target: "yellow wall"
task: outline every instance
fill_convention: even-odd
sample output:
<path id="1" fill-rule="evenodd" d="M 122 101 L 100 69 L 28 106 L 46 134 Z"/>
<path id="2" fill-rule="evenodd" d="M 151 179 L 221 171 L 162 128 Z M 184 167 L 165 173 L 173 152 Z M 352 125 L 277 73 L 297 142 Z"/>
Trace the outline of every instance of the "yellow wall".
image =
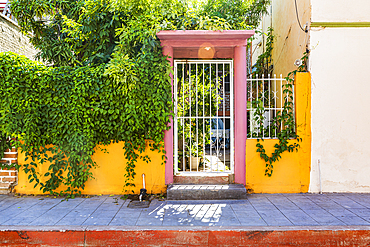
<path id="1" fill-rule="evenodd" d="M 91 179 L 86 182 L 86 187 L 82 194 L 121 194 L 125 193 L 123 186 L 125 179 L 124 177 L 126 160 L 124 158 L 123 142 L 100 147 L 107 149 L 108 153 L 105 153 L 98 148 L 96 152 L 93 156 L 93 160 L 97 163 L 98 167 L 92 170 L 93 175 L 95 179 Z M 137 175 L 134 182 L 137 187 L 133 188 L 130 187 L 128 193 L 132 193 L 131 190 L 133 189 L 135 193 L 139 193 L 139 191 L 142 187 L 142 180 L 141 176 L 144 172 L 146 176 L 146 188 L 148 193 L 158 193 L 165 192 L 166 188 L 165 183 L 165 166 L 161 164 L 161 155 L 157 152 L 148 151 L 143 155 L 148 154 L 151 158 L 152 162 L 148 164 L 142 161 L 139 161 L 136 167 L 135 171 Z M 32 194 L 42 194 L 38 187 L 34 188 L 34 184 L 30 184 L 25 173 L 21 169 L 19 172 L 19 182 L 15 189 L 17 193 Z M 48 168 L 47 164 L 39 165 L 38 170 L 41 173 L 45 173 Z M 18 160 L 18 164 L 24 164 L 25 157 L 23 153 L 19 153 Z"/>
<path id="2" fill-rule="evenodd" d="M 311 80 L 310 73 L 297 73 L 295 85 L 296 112 L 297 130 L 299 135 L 302 139 L 301 146 L 298 152 L 288 153 L 290 152 L 284 152 L 281 159 L 273 164 L 274 167 L 272 176 L 268 177 L 264 175 L 265 168 L 265 164 L 256 151 L 256 145 L 257 141 L 254 139 L 248 139 L 246 143 L 246 186 L 251 192 L 258 193 L 291 193 L 308 192 L 310 178 L 311 150 L 311 115 L 310 111 L 311 107 L 311 99 L 310 95 L 311 87 Z M 266 139 L 261 143 L 264 145 L 267 154 L 271 154 L 274 149 L 274 145 L 279 141 Z"/>
<path id="3" fill-rule="evenodd" d="M 311 91 L 311 80 L 310 73 L 297 73 L 296 78 L 295 89 L 297 129 L 299 136 L 303 139 L 299 151 L 291 153 L 286 152 L 282 154 L 282 159 L 274 164 L 274 171 L 272 177 L 264 176 L 265 164 L 256 151 L 256 139 L 248 139 L 246 143 L 246 175 L 247 189 L 255 193 L 290 193 L 307 192 L 310 180 L 311 140 L 311 100 L 310 95 Z M 88 180 L 83 194 L 120 194 L 124 193 L 123 189 L 126 160 L 123 157 L 123 142 L 101 147 L 107 149 L 108 153 L 105 153 L 99 150 L 94 154 L 93 159 L 97 162 L 98 168 L 92 170 L 95 179 Z M 136 168 L 136 175 L 134 192 L 138 194 L 142 183 L 141 174 L 146 173 L 146 182 L 148 193 L 160 193 L 166 191 L 165 180 L 165 166 L 161 164 L 161 154 L 155 152 L 147 151 L 153 161 L 151 163 L 139 162 Z M 17 193 L 34 194 L 40 194 L 41 192 L 38 188 L 34 189 L 33 184 L 29 184 L 26 176 L 23 171 L 19 171 L 19 182 L 16 188 Z M 267 151 L 271 153 L 276 140 L 265 140 L 263 143 Z M 19 164 L 24 164 L 24 154 L 19 153 L 18 160 Z M 45 173 L 48 167 L 46 164 L 38 168 L 40 173 Z"/>

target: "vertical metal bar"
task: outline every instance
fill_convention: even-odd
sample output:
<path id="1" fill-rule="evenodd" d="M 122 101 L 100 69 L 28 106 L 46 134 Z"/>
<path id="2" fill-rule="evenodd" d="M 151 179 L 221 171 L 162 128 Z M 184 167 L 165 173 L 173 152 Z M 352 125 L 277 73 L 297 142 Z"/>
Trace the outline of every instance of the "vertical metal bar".
<path id="1" fill-rule="evenodd" d="M 223 146 L 224 152 L 223 159 L 223 163 L 225 170 L 223 171 L 226 171 L 226 135 L 225 130 L 226 124 L 225 103 L 226 99 L 225 94 L 225 63 L 223 63 L 223 88 L 223 115 Z"/>
<path id="2" fill-rule="evenodd" d="M 204 79 L 205 71 L 205 65 L 203 62 L 202 78 L 203 86 L 202 90 L 203 100 L 203 132 L 203 164 L 203 171 L 205 171 L 205 97 L 204 99 L 205 93 L 205 77 Z"/>
<path id="3" fill-rule="evenodd" d="M 178 80 L 177 73 L 178 65 L 176 61 L 175 60 L 174 67 L 174 110 L 175 115 L 174 118 L 174 144 L 175 144 L 174 148 L 175 152 L 174 159 L 174 174 L 177 174 L 178 170 L 178 129 L 178 113 L 177 115 L 178 110 L 178 106 L 177 99 L 178 101 L 177 92 L 177 84 Z"/>
<path id="4" fill-rule="evenodd" d="M 199 144 L 198 146 L 199 141 L 198 136 L 198 104 L 198 65 L 196 62 L 195 66 L 196 78 L 196 91 L 195 89 L 196 96 L 195 94 L 196 100 L 196 137 L 197 153 L 196 157 L 197 171 L 199 171 L 199 161 L 198 163 L 199 155 L 198 151 Z"/>
<path id="5" fill-rule="evenodd" d="M 289 100 L 289 92 L 288 90 L 285 96 L 285 98 L 284 105 L 286 101 L 288 104 Z M 289 82 L 285 80 L 284 84 L 285 82 L 285 85 Z M 288 110 L 289 109 L 285 110 L 288 111 Z"/>
<path id="6" fill-rule="evenodd" d="M 218 112 L 219 108 L 219 93 L 218 72 L 218 68 L 219 64 L 217 62 L 216 64 L 216 136 L 217 158 L 217 171 L 219 171 L 219 164 L 218 160 L 219 152 L 219 139 L 218 124 L 219 116 Z"/>
<path id="7" fill-rule="evenodd" d="M 296 131 L 296 117 L 295 112 L 296 114 L 295 109 L 295 93 L 294 91 L 295 85 L 293 82 L 292 89 L 292 97 L 293 109 L 292 107 L 293 111 L 293 116 L 294 124 L 293 129 L 295 133 Z"/>
<path id="8" fill-rule="evenodd" d="M 250 82 L 249 80 L 250 86 L 250 105 L 249 118 L 250 134 L 251 138 L 253 133 L 252 125 L 252 121 L 254 116 L 252 115 L 254 115 L 252 110 L 253 108 L 253 82 L 252 78 L 253 79 L 252 75 L 250 75 Z"/>
<path id="9" fill-rule="evenodd" d="M 270 122 L 271 116 L 271 98 L 270 100 L 271 92 L 271 88 L 270 86 L 271 82 L 271 78 L 269 73 L 268 75 L 268 122 L 269 130 L 268 137 L 271 138 L 271 120 Z"/>
<path id="10" fill-rule="evenodd" d="M 258 77 L 258 73 L 256 76 L 257 81 L 256 79 L 256 105 L 257 103 L 256 108 L 257 110 L 259 98 L 259 91 L 258 82 L 259 78 Z M 259 126 L 256 126 L 257 130 L 257 135 L 259 135 Z"/>
<path id="11" fill-rule="evenodd" d="M 210 61 L 210 73 L 209 71 L 210 76 L 209 80 L 210 86 L 210 95 L 209 97 L 210 101 L 209 105 L 210 109 L 209 116 L 210 116 L 209 121 L 210 126 L 209 131 L 210 145 L 209 145 L 211 161 L 210 159 L 210 169 L 212 172 L 212 160 L 213 162 L 212 155 L 212 72 L 211 74 L 212 68 L 212 64 Z"/>
<path id="12" fill-rule="evenodd" d="M 191 95 L 191 83 L 192 85 L 191 76 L 191 63 L 189 63 L 189 124 L 189 143 L 190 150 L 189 163 L 189 170 L 192 171 L 192 143 L 191 126 L 191 100 L 192 102 Z"/>
<path id="13" fill-rule="evenodd" d="M 274 96 L 274 106 L 275 116 L 274 116 L 276 119 L 277 115 L 277 91 L 278 93 L 277 89 L 277 85 L 276 80 L 277 82 L 276 74 L 274 74 L 274 81 L 275 87 L 274 91 L 275 89 L 274 93 L 275 91 Z M 278 126 L 275 126 L 274 130 L 275 129 L 274 137 L 276 138 L 277 134 L 277 129 L 276 127 Z"/>
<path id="14" fill-rule="evenodd" d="M 185 122 L 186 124 L 185 115 L 186 115 L 185 112 L 185 73 L 186 65 L 185 63 L 181 63 L 183 64 L 182 69 L 182 98 L 183 102 L 182 107 L 183 107 L 182 114 L 183 114 L 182 119 L 182 125 L 183 129 L 182 133 L 183 133 L 182 143 L 183 147 L 182 152 L 183 152 L 182 157 L 183 155 L 183 171 L 187 170 L 186 169 L 186 162 L 185 155 L 186 151 L 185 142 Z"/>
<path id="15" fill-rule="evenodd" d="M 281 114 L 283 110 L 283 87 L 282 74 L 280 74 L 280 97 L 281 95 L 280 100 L 281 102 L 280 109 Z M 283 120 L 281 120 L 280 127 L 281 125 L 280 131 L 282 131 L 283 127 Z"/>
<path id="16" fill-rule="evenodd" d="M 262 108 L 263 110 L 261 118 L 262 116 L 262 137 L 264 137 L 264 120 L 265 122 L 264 113 L 265 115 L 264 106 L 264 101 L 265 97 L 263 96 L 265 96 L 264 85 L 265 80 L 264 79 L 264 74 L 262 74 L 262 95 L 261 93 L 262 99 Z"/>

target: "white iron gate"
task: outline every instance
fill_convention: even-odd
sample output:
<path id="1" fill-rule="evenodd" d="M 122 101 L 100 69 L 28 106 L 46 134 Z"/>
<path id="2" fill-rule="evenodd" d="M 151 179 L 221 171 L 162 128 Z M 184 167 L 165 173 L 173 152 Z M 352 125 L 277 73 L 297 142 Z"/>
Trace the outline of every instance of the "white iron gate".
<path id="1" fill-rule="evenodd" d="M 233 110 L 233 60 L 174 60 L 174 100 L 175 104 L 174 135 L 174 174 L 190 172 L 225 173 L 234 173 L 234 133 Z"/>
<path id="2" fill-rule="evenodd" d="M 291 85 L 292 95 L 285 91 L 285 86 L 288 82 L 281 74 L 278 78 L 275 74 L 272 78 L 269 74 L 267 77 L 257 75 L 253 76 L 251 75 L 247 80 L 247 121 L 248 125 L 247 132 L 247 138 L 254 139 L 252 138 L 277 139 L 278 134 L 282 130 L 283 122 L 274 122 L 274 120 L 278 115 L 282 113 L 285 102 L 290 101 L 294 118 L 295 109 L 294 90 L 294 84 Z M 261 112 L 259 114 L 258 109 L 259 108 Z"/>

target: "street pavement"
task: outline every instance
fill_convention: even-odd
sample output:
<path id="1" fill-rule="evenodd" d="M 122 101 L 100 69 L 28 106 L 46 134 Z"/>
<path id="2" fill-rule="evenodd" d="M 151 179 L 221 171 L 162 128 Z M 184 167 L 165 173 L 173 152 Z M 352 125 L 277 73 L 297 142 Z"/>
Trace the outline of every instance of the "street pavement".
<path id="1" fill-rule="evenodd" d="M 276 226 L 370 226 L 370 194 L 350 193 L 327 193 L 325 194 L 250 194 L 246 200 L 180 201 L 152 199 L 149 208 L 128 208 L 129 199 L 123 200 L 120 195 L 110 196 L 95 196 L 88 198 L 79 197 L 74 199 L 64 200 L 60 198 L 41 196 L 24 196 L 0 195 L 0 226 L 130 226 L 222 226 L 249 226 L 253 227 Z"/>

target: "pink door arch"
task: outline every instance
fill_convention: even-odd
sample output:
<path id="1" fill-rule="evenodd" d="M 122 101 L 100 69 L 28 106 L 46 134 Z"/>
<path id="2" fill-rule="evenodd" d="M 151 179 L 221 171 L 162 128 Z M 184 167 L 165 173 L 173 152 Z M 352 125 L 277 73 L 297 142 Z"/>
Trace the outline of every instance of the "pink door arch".
<path id="1" fill-rule="evenodd" d="M 234 146 L 235 161 L 234 163 L 235 183 L 246 184 L 246 138 L 247 134 L 246 105 L 246 53 L 247 39 L 254 35 L 254 30 L 235 30 L 215 31 L 187 30 L 183 31 L 178 30 L 174 31 L 161 31 L 156 34 L 161 41 L 163 49 L 163 54 L 167 55 L 172 67 L 174 58 L 198 58 L 202 59 L 219 58 L 230 58 L 234 59 L 234 96 L 235 118 L 234 129 L 235 133 Z M 169 184 L 173 183 L 173 123 L 171 119 L 170 125 L 171 129 L 165 132 L 165 138 L 164 138 L 167 162 L 165 169 L 165 183 Z M 172 80 L 173 85 L 173 75 L 170 75 Z"/>

